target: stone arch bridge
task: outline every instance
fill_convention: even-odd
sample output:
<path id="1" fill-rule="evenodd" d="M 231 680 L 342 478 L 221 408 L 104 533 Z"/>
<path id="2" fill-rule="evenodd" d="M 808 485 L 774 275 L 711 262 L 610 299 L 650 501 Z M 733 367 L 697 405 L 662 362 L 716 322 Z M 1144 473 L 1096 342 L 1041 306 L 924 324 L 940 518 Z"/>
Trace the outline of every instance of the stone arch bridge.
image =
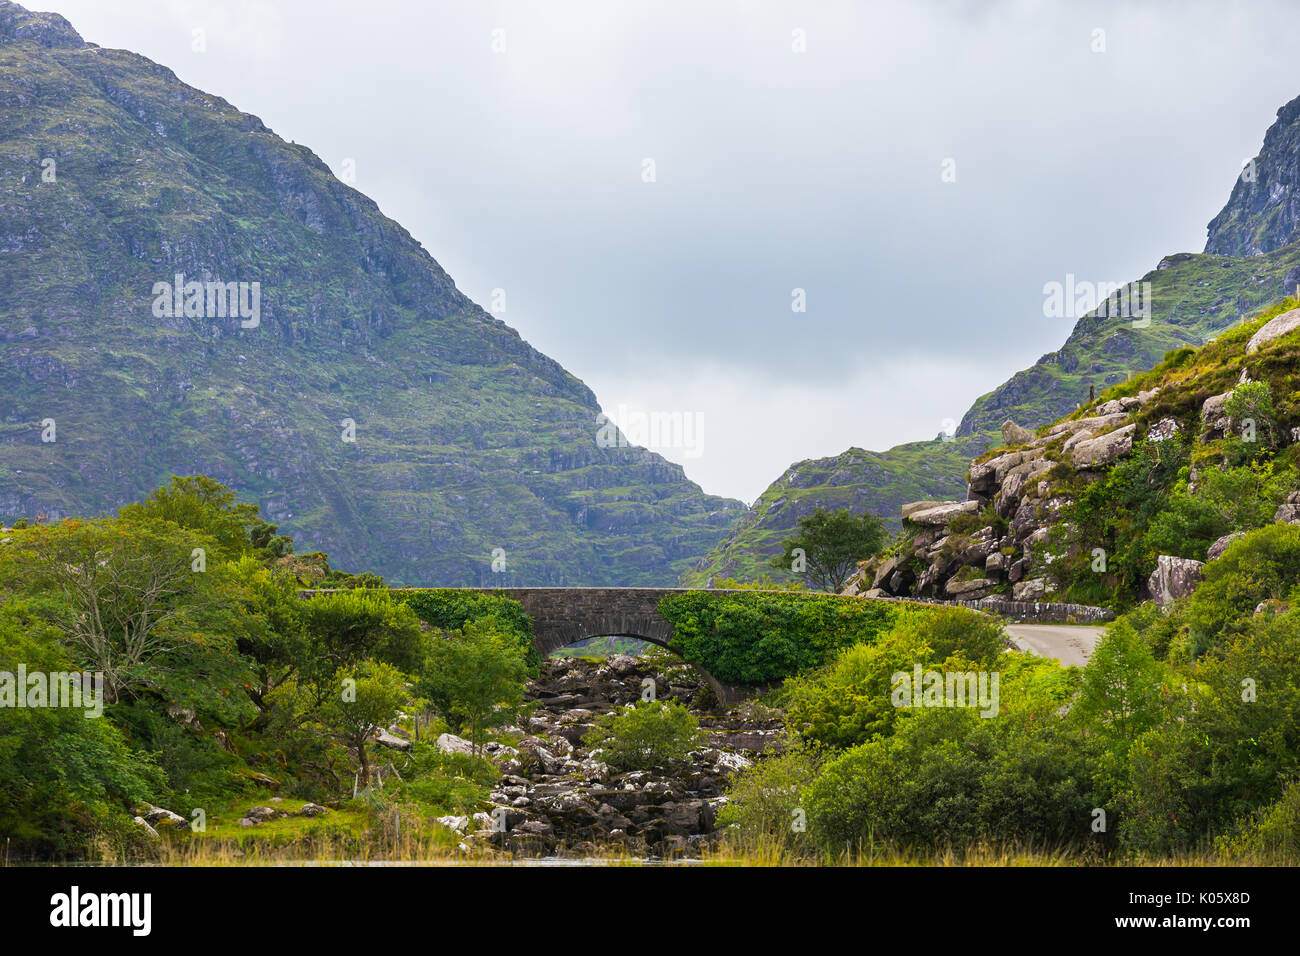
<path id="1" fill-rule="evenodd" d="M 624 587 L 518 587 L 514 588 L 480 588 L 466 589 L 497 595 L 518 601 L 534 622 L 534 645 L 543 656 L 576 642 L 595 637 L 607 636 L 634 637 L 668 648 L 674 628 L 658 611 L 658 602 L 670 594 L 685 593 L 685 589 Z M 714 591 L 709 593 L 722 594 L 728 592 Z"/>
<path id="2" fill-rule="evenodd" d="M 608 636 L 636 637 L 668 648 L 674 628 L 658 611 L 658 602 L 666 596 L 685 593 L 704 593 L 718 596 L 757 592 L 720 589 L 651 588 L 637 587 L 515 587 L 511 588 L 464 588 L 472 591 L 499 595 L 519 601 L 534 622 L 535 646 L 543 656 L 568 645 L 591 637 Z M 1015 622 L 1096 624 L 1114 619 L 1114 612 L 1108 609 L 1071 604 L 995 601 L 944 601 L 863 597 L 859 595 L 835 595 L 819 592 L 773 591 L 781 595 L 802 594 L 853 600 L 889 600 L 901 603 L 964 607 Z"/>
<path id="3" fill-rule="evenodd" d="M 533 622 L 535 648 L 544 657 L 563 647 L 589 638 L 611 636 L 637 638 L 672 650 L 673 625 L 659 613 L 658 601 L 669 595 L 694 592 L 721 595 L 743 593 L 735 590 L 631 587 L 540 587 L 413 588 L 409 590 L 461 590 L 501 596 L 518 601 Z M 1062 622 L 1090 622 L 1114 617 L 1111 611 L 1074 605 L 979 602 L 932 602 L 925 603 L 960 605 L 1015 621 Z M 731 704 L 754 692 L 751 686 L 721 682 L 698 665 L 694 665 L 709 682 L 722 703 Z M 841 600 L 868 600 L 857 595 L 840 595 Z M 304 596 L 318 592 L 304 591 Z"/>
<path id="4" fill-rule="evenodd" d="M 670 645 L 674 627 L 658 610 L 658 602 L 666 596 L 687 592 L 692 589 L 629 587 L 506 587 L 502 588 L 468 588 L 462 589 L 500 596 L 518 601 L 533 622 L 535 648 L 544 658 L 556 650 L 589 638 L 610 636 L 636 638 L 676 651 Z M 695 665 L 712 687 L 721 703 L 730 704 L 744 697 L 750 689 L 743 685 L 731 684 L 717 680 L 703 668 Z M 719 595 L 735 592 L 713 588 L 704 592 Z"/>

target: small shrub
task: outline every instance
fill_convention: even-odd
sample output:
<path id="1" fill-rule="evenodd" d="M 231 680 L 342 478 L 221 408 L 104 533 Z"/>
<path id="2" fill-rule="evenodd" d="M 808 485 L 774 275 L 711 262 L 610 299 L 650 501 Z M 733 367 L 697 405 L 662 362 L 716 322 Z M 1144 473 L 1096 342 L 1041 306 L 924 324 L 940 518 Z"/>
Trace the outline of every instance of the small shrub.
<path id="1" fill-rule="evenodd" d="M 1217 848 L 1220 853 L 1231 858 L 1245 858 L 1255 862 L 1294 866 L 1300 863 L 1300 782 L 1293 781 L 1288 785 L 1278 800 L 1240 821 L 1234 833 L 1218 838 Z"/>
<path id="2" fill-rule="evenodd" d="M 774 848 L 797 852 L 808 847 L 806 813 L 801 805 L 803 791 L 820 770 L 821 756 L 792 739 L 787 748 L 776 755 L 765 757 L 735 778 L 728 789 L 728 801 L 719 814 L 718 825 L 727 831 L 727 841 L 741 850 L 752 851 Z"/>
<path id="3" fill-rule="evenodd" d="M 649 769 L 664 769 L 676 762 L 684 761 L 689 753 L 703 745 L 704 738 L 699 728 L 697 719 L 682 705 L 674 701 L 638 701 L 637 703 L 601 717 L 583 739 L 589 748 L 602 750 L 601 759 L 611 767 L 622 770 Z"/>

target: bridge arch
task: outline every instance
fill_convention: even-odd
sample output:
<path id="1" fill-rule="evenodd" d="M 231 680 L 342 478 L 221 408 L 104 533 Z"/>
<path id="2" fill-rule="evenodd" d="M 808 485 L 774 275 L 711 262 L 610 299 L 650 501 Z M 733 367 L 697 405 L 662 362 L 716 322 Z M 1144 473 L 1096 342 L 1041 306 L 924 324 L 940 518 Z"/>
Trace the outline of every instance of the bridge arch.
<path id="1" fill-rule="evenodd" d="M 658 610 L 658 602 L 667 595 L 680 593 L 685 589 L 610 587 L 523 587 L 519 588 L 478 588 L 472 589 L 516 600 L 533 621 L 534 646 L 543 657 L 559 649 L 589 638 L 608 636 L 637 638 L 681 654 L 671 644 L 674 627 Z M 741 685 L 720 681 L 701 666 L 691 664 L 708 681 L 720 703 L 729 706 L 745 698 L 754 689 Z"/>

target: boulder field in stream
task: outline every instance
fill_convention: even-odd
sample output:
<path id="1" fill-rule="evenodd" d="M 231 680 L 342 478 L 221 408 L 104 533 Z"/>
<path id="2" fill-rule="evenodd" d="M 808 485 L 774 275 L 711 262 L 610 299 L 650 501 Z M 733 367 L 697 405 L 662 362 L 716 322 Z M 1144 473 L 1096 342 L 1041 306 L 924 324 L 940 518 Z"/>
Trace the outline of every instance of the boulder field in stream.
<path id="1" fill-rule="evenodd" d="M 683 665 L 663 667 L 658 660 L 616 654 L 604 660 L 556 659 L 544 661 L 539 676 L 529 684 L 527 698 L 538 705 L 516 730 L 526 735 L 514 745 L 487 743 L 485 750 L 504 772 L 491 794 L 492 809 L 467 817 L 446 817 L 441 822 L 463 834 L 466 848 L 498 849 L 520 856 L 591 856 L 610 851 L 652 856 L 693 855 L 718 842 L 717 811 L 726 801 L 724 791 L 731 775 L 780 742 L 783 724 L 771 711 L 758 718 L 746 704 L 721 714 L 701 705 L 713 699 L 705 681 Z M 686 763 L 669 770 L 614 771 L 581 742 L 599 716 L 641 699 L 647 680 L 653 680 L 657 699 L 675 698 L 697 716 L 707 741 Z M 444 736 L 438 746 L 457 750 L 460 739 Z"/>

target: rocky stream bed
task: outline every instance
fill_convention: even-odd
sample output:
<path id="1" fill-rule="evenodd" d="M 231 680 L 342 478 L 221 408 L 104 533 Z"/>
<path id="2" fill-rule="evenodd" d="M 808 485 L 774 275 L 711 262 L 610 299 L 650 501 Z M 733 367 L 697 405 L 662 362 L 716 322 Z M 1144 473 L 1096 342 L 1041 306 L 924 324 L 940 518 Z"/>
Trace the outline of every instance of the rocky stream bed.
<path id="1" fill-rule="evenodd" d="M 591 856 L 611 851 L 650 856 L 693 855 L 719 839 L 716 822 L 729 775 L 750 765 L 759 753 L 777 744 L 781 737 L 781 721 L 746 705 L 721 713 L 706 683 L 686 667 L 662 667 L 655 659 L 615 655 L 604 660 L 554 659 L 544 662 L 539 676 L 528 685 L 528 700 L 538 702 L 535 711 L 516 729 L 526 735 L 513 746 L 491 742 L 484 749 L 504 771 L 490 797 L 494 808 L 468 817 L 445 817 L 442 822 L 464 834 L 466 847 L 490 846 L 521 856 Z M 638 699 L 652 685 L 657 699 L 675 698 L 695 713 L 708 740 L 704 748 L 691 754 L 686 763 L 671 770 L 614 771 L 590 753 L 581 741 L 599 716 Z M 445 736 L 438 741 L 442 749 L 457 749 L 465 742 Z"/>

